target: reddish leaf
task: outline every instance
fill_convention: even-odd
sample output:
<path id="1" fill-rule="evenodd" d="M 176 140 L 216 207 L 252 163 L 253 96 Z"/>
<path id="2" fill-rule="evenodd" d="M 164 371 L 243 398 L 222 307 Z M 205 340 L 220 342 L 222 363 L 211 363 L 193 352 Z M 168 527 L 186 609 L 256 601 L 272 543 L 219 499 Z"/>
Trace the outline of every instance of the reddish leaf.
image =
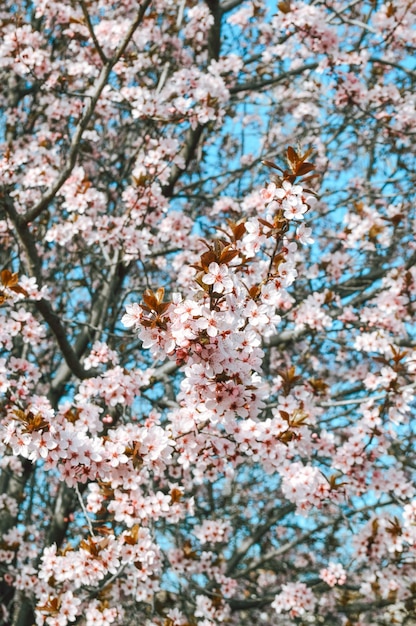
<path id="1" fill-rule="evenodd" d="M 314 166 L 310 163 L 309 162 L 305 162 L 300 164 L 299 165 L 296 169 L 296 172 L 297 176 L 302 176 L 314 170 Z"/>
<path id="2" fill-rule="evenodd" d="M 18 274 L 16 273 L 12 274 L 9 269 L 3 269 L 0 275 L 2 284 L 7 288 L 12 288 L 17 285 L 18 281 Z"/>
<path id="3" fill-rule="evenodd" d="M 238 255 L 238 251 L 234 249 L 224 249 L 221 255 L 219 260 L 221 264 L 227 264 L 232 260 Z"/>
<path id="4" fill-rule="evenodd" d="M 266 166 L 277 170 L 281 172 L 283 172 L 283 170 L 276 164 L 271 161 L 267 160 L 262 160 L 262 164 Z"/>
<path id="5" fill-rule="evenodd" d="M 290 0 L 283 0 L 279 2 L 277 6 L 280 11 L 285 14 L 289 13 L 291 10 L 291 4 Z"/>
<path id="6" fill-rule="evenodd" d="M 288 162 L 291 167 L 292 171 L 294 171 L 300 160 L 296 152 L 293 147 L 289 146 L 287 149 L 287 158 Z"/>

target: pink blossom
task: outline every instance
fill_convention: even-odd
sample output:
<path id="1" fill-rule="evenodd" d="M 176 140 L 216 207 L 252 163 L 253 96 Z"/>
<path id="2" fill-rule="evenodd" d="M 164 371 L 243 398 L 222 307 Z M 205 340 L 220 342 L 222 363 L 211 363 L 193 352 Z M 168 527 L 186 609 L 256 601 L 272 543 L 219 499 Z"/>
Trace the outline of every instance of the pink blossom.
<path id="1" fill-rule="evenodd" d="M 322 569 L 320 572 L 320 577 L 331 587 L 337 585 L 343 585 L 346 581 L 346 572 L 342 565 L 334 562 L 330 562 L 327 568 Z"/>
<path id="2" fill-rule="evenodd" d="M 282 590 L 275 598 L 272 605 L 278 615 L 287 611 L 292 618 L 303 616 L 308 613 L 313 613 L 316 603 L 316 601 L 312 592 L 304 583 L 299 582 L 297 583 L 287 583 L 282 586 Z"/>
<path id="3" fill-rule="evenodd" d="M 219 265 L 213 261 L 209 266 L 208 271 L 203 277 L 202 280 L 205 284 L 213 286 L 213 291 L 220 293 L 232 289 L 233 284 L 231 279 L 228 274 L 228 269 L 226 265 Z"/>

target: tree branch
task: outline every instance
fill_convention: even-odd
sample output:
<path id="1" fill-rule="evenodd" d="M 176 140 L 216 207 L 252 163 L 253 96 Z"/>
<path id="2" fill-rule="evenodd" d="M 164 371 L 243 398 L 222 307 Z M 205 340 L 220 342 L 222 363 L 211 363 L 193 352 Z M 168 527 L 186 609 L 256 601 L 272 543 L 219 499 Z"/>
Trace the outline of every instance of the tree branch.
<path id="1" fill-rule="evenodd" d="M 356 306 L 370 300 L 378 293 L 382 291 L 382 287 L 378 286 L 371 290 L 370 293 L 366 293 L 366 289 L 370 286 L 374 285 L 374 282 L 386 276 L 394 267 L 380 267 L 363 276 L 355 276 L 338 285 L 326 286 L 316 292 L 318 293 L 324 289 L 340 294 L 347 292 L 347 294 L 340 297 L 350 297 L 355 292 L 360 292 L 347 303 L 351 306 Z M 309 327 L 284 331 L 267 339 L 263 344 L 264 347 L 274 347 L 298 340 L 312 332 Z M 416 264 L 416 253 L 415 251 L 404 265 L 404 269 L 407 271 Z M 329 315 L 334 318 L 339 314 L 339 309 L 334 309 Z"/>
<path id="2" fill-rule="evenodd" d="M 268 532 L 273 525 L 290 513 L 295 511 L 296 507 L 292 504 L 290 504 L 280 509 L 279 509 L 277 514 L 271 515 L 272 511 L 269 512 L 270 516 L 269 520 L 264 524 L 260 525 L 251 536 L 247 538 L 235 552 L 228 562 L 226 573 L 227 577 L 231 575 L 231 573 L 244 557 L 250 549 L 252 547 Z"/>
<path id="3" fill-rule="evenodd" d="M 109 76 L 115 64 L 119 61 L 137 28 L 140 24 L 147 8 L 150 4 L 152 0 L 144 0 L 136 18 L 130 27 L 127 34 L 114 55 L 103 67 L 99 76 L 95 89 L 85 110 L 76 128 L 69 148 L 67 161 L 59 177 L 38 203 L 21 218 L 26 224 L 37 218 L 48 206 L 70 175 L 76 163 L 82 137 L 93 115 L 97 103 L 104 88 L 107 84 Z"/>
<path id="4" fill-rule="evenodd" d="M 80 5 L 89 31 L 95 47 L 103 63 L 106 64 L 108 63 L 108 59 L 102 49 L 96 37 L 87 8 L 85 4 L 84 0 L 79 0 Z"/>
<path id="5" fill-rule="evenodd" d="M 116 262 L 112 263 L 110 275 L 108 280 L 103 279 L 103 284 L 101 289 L 98 293 L 92 306 L 91 316 L 89 324 L 84 326 L 77 337 L 73 350 L 79 362 L 88 344 L 97 333 L 103 327 L 107 314 L 111 299 L 115 297 L 120 288 L 127 273 L 126 269 L 118 262 L 119 253 L 116 253 L 117 258 Z M 72 372 L 75 373 L 66 359 L 65 362 L 60 365 L 51 384 L 50 399 L 54 404 L 59 397 L 65 384 Z M 97 370 L 86 370 L 83 367 L 84 378 L 94 377 L 98 374 Z M 97 329 L 92 333 L 92 327 Z"/>
<path id="6" fill-rule="evenodd" d="M 223 2 L 221 5 L 221 9 L 222 13 L 226 13 L 243 4 L 244 0 L 230 0 Z"/>
<path id="7" fill-rule="evenodd" d="M 319 64 L 317 63 L 309 63 L 298 68 L 284 72 L 284 73 L 277 77 L 275 77 L 258 82 L 248 82 L 240 85 L 236 85 L 230 88 L 230 93 L 235 94 L 240 93 L 246 91 L 259 91 L 265 87 L 274 85 L 279 83 L 293 76 L 299 75 L 306 71 L 313 70 L 317 68 Z"/>
<path id="8" fill-rule="evenodd" d="M 162 188 L 162 192 L 165 197 L 168 198 L 172 197 L 175 185 L 183 173 L 187 168 L 193 157 L 204 128 L 202 125 L 198 125 L 195 129 L 189 129 L 187 132 L 184 144 L 179 154 L 185 160 L 185 168 L 181 168 L 174 164 L 172 168 L 168 184 Z"/>
<path id="9" fill-rule="evenodd" d="M 49 326 L 53 333 L 56 339 L 62 354 L 69 368 L 78 378 L 83 379 L 91 377 L 98 374 L 98 371 L 87 370 L 82 366 L 76 353 L 67 338 L 67 332 L 65 328 L 61 323 L 59 316 L 55 313 L 49 301 L 43 298 L 35 302 L 35 306 Z M 36 279 L 38 287 L 42 287 L 41 261 L 38 254 L 34 240 L 26 223 L 20 219 L 10 197 L 3 197 L 5 210 L 16 228 L 16 233 L 20 244 L 25 252 L 28 274 Z"/>

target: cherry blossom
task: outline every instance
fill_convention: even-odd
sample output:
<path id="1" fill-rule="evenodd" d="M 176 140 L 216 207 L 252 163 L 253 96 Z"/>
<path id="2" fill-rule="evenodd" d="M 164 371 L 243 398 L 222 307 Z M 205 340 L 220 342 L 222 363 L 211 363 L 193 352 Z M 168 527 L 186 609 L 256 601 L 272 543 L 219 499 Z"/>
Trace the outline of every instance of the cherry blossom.
<path id="1" fill-rule="evenodd" d="M 228 275 L 228 270 L 227 266 L 220 266 L 214 262 L 209 265 L 208 269 L 208 273 L 205 274 L 202 279 L 203 282 L 208 285 L 212 285 L 213 291 L 220 293 L 222 293 L 231 289 L 233 285 L 232 281 Z"/>
<path id="2" fill-rule="evenodd" d="M 411 2 L 343 2 L 206 0 L 133 0 L 64 3 L 60 0 L 5 1 L 0 17 L 1 112 L 0 147 L 0 626 L 65 626 L 78 623 L 88 626 L 216 626 L 222 624 L 319 624 L 364 626 L 411 623 L 414 611 L 415 505 L 415 332 L 416 260 L 414 196 L 415 73 L 413 59 L 416 14 Z"/>

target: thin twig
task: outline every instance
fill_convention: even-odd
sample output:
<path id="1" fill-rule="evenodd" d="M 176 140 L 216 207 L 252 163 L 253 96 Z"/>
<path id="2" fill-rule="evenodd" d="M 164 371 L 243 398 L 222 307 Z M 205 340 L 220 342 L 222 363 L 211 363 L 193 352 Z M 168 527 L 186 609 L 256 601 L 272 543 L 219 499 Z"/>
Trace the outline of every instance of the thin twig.
<path id="1" fill-rule="evenodd" d="M 101 59 L 104 64 L 108 63 L 108 59 L 105 54 L 96 37 L 90 17 L 87 9 L 85 5 L 84 0 L 79 0 L 80 5 L 89 31 L 95 47 Z"/>
<path id="2" fill-rule="evenodd" d="M 113 68 L 120 59 L 129 43 L 135 31 L 143 19 L 146 10 L 150 4 L 152 0 L 145 0 L 141 6 L 136 18 L 130 27 L 123 41 L 113 56 L 103 67 L 101 71 L 94 91 L 77 126 L 71 141 L 67 162 L 63 168 L 61 174 L 42 198 L 32 209 L 27 212 L 22 220 L 27 224 L 35 219 L 45 210 L 69 177 L 76 163 L 82 137 L 93 115 L 97 103 L 108 81 L 108 79 Z"/>
<path id="3" fill-rule="evenodd" d="M 82 496 L 80 492 L 77 483 L 74 488 L 75 491 L 77 495 L 79 503 L 86 519 L 91 536 L 95 538 L 96 536 L 93 529 L 92 522 L 89 516 L 83 501 Z"/>

